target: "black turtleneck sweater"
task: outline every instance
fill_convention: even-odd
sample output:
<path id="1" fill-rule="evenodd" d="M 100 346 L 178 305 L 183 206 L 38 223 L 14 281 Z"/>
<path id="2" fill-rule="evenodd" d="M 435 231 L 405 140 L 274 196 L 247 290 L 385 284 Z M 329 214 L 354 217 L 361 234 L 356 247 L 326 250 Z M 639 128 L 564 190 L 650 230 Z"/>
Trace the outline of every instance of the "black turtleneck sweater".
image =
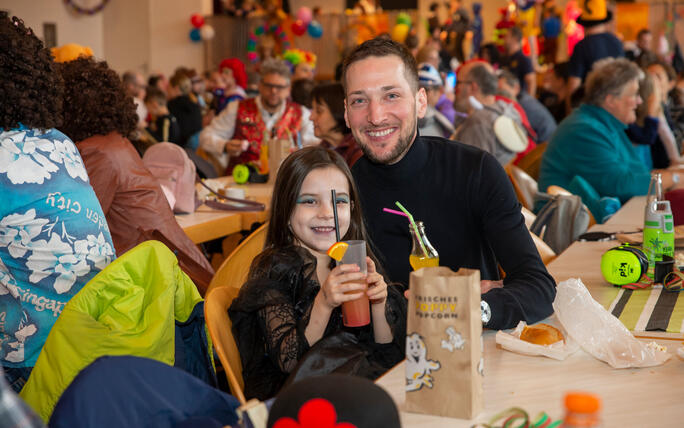
<path id="1" fill-rule="evenodd" d="M 499 280 L 498 262 L 506 273 L 503 288 L 496 288 L 481 296 L 490 306 L 493 315 L 487 327 L 494 329 L 514 328 L 521 319 L 533 324 L 553 313 L 551 304 L 555 296 L 555 283 L 542 263 L 524 222 L 520 206 L 506 173 L 493 156 L 477 148 L 441 138 L 418 136 L 403 159 L 393 165 L 376 164 L 363 157 L 356 162 L 352 170 L 359 192 L 370 239 L 390 279 L 408 285 L 410 269 L 409 260 L 412 243 L 406 218 L 382 212 L 383 207 L 396 209 L 395 201 L 401 202 L 416 220 L 424 223 L 427 236 L 439 254 L 441 266 L 447 266 L 455 271 L 462 267 L 480 270 L 482 279 Z"/>

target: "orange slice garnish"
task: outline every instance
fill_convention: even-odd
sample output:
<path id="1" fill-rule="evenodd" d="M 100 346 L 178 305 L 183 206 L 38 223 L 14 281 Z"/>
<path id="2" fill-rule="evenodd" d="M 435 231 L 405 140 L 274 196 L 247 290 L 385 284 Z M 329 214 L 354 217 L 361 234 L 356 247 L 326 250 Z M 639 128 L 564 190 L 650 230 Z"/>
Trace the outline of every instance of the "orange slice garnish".
<path id="1" fill-rule="evenodd" d="M 328 249 L 327 254 L 332 258 L 337 261 L 341 261 L 349 245 L 345 242 L 336 242 Z"/>

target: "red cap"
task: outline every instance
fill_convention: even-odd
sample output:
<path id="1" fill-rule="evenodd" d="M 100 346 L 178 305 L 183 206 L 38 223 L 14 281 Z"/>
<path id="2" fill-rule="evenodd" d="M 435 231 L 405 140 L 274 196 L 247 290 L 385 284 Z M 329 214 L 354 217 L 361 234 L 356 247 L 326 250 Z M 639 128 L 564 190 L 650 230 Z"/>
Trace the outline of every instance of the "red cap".
<path id="1" fill-rule="evenodd" d="M 233 77 L 237 85 L 245 89 L 247 84 L 247 76 L 245 66 L 243 62 L 236 58 L 229 58 L 222 60 L 219 66 L 219 71 L 223 72 L 223 69 L 228 68 L 232 69 Z"/>

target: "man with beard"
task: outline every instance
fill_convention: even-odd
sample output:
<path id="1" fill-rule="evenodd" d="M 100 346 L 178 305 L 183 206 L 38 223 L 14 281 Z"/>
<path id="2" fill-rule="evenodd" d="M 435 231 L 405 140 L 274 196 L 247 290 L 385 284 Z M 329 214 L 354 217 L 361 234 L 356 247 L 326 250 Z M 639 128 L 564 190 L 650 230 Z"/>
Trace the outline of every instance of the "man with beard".
<path id="1" fill-rule="evenodd" d="M 410 270 L 409 259 L 412 242 L 406 218 L 384 214 L 381 208 L 393 206 L 399 200 L 419 220 L 425 224 L 430 239 L 439 253 L 441 265 L 456 270 L 462 267 L 480 269 L 482 281 L 483 321 L 488 328 L 501 329 L 514 327 L 521 319 L 532 323 L 551 315 L 556 285 L 542 263 L 524 223 L 519 204 L 505 172 L 493 156 L 477 148 L 438 137 L 421 137 L 417 131 L 417 119 L 424 116 L 427 107 L 426 92 L 419 88 L 416 62 L 404 46 L 393 41 L 377 38 L 368 41 L 357 47 L 344 61 L 343 82 L 345 86 L 345 119 L 365 155 L 351 168 L 359 190 L 370 239 L 390 280 L 408 284 Z M 499 279 L 498 264 L 507 274 L 504 280 Z"/>
<path id="2" fill-rule="evenodd" d="M 200 147 L 215 157 L 222 167 L 227 168 L 226 173 L 230 174 L 234 166 L 238 164 L 258 161 L 260 157 L 261 147 L 267 137 L 288 140 L 300 133 L 303 145 L 310 145 L 318 142 L 314 134 L 309 110 L 289 100 L 291 77 L 290 69 L 282 60 L 268 59 L 261 64 L 260 71 L 259 95 L 255 98 L 232 102 L 200 133 Z"/>

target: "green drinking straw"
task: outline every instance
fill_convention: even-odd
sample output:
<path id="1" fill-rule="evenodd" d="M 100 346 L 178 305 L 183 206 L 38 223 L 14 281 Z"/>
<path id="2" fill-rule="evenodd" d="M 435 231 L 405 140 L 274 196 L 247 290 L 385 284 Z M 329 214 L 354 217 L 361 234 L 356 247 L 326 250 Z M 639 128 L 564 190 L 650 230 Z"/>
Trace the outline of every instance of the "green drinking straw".
<path id="1" fill-rule="evenodd" d="M 414 221 L 413 217 L 400 202 L 396 201 L 395 200 L 395 205 L 408 217 L 409 221 L 415 232 L 419 242 L 422 250 L 426 257 L 430 257 L 425 246 L 421 238 L 421 236 Z"/>

